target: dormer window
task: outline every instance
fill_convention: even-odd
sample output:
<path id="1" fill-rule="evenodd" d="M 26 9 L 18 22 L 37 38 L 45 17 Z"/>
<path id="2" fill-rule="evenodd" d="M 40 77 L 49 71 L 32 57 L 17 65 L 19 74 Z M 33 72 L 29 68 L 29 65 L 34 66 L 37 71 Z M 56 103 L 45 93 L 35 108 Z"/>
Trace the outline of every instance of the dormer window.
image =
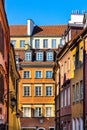
<path id="1" fill-rule="evenodd" d="M 31 52 L 26 52 L 25 55 L 25 61 L 31 61 Z"/>
<path id="2" fill-rule="evenodd" d="M 53 52 L 47 52 L 47 61 L 53 61 Z"/>
<path id="3" fill-rule="evenodd" d="M 36 55 L 36 60 L 39 61 L 43 61 L 43 52 L 37 52 Z"/>
<path id="4" fill-rule="evenodd" d="M 48 48 L 48 39 L 44 39 L 43 42 L 43 48 Z"/>

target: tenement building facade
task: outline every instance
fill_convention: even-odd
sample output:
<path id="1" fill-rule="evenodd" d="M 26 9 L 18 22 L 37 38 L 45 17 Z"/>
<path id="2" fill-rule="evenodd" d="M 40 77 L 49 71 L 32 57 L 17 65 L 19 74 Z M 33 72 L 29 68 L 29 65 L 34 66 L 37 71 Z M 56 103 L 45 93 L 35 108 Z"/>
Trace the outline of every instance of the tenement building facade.
<path id="1" fill-rule="evenodd" d="M 42 130 L 54 130 L 55 126 L 55 83 L 52 77 L 54 62 L 56 60 L 57 52 L 58 45 L 61 44 L 61 37 L 67 27 L 66 25 L 46 26 L 36 26 L 32 20 L 28 20 L 26 25 L 14 25 L 10 26 L 10 36 L 11 42 L 14 46 L 15 50 L 15 55 L 17 68 L 19 72 L 20 76 L 20 81 L 18 85 L 18 92 L 19 90 L 18 101 L 19 107 L 21 118 L 20 116 L 21 124 L 21 129 L 24 130 L 35 130 L 33 129 Z"/>
<path id="2" fill-rule="evenodd" d="M 65 44 L 58 54 L 57 56 L 57 60 L 55 63 L 53 71 L 54 71 L 53 76 L 53 77 L 55 81 L 55 89 L 57 90 L 55 99 L 56 105 L 56 130 L 64 129 L 65 130 L 86 130 L 87 128 L 87 104 L 86 106 L 87 86 L 86 74 L 87 68 L 86 66 L 87 62 L 87 44 L 86 46 L 87 40 L 87 14 L 84 15 L 80 14 L 72 14 L 71 21 L 69 21 L 69 25 L 65 33 L 64 34 L 63 42 L 65 42 Z M 68 39 L 67 40 L 67 35 L 68 37 Z M 72 35 L 75 34 L 74 36 Z M 71 39 L 69 39 L 70 38 L 71 36 Z M 76 32 L 75 30 L 76 28 Z M 79 28 L 79 32 L 78 30 Z"/>

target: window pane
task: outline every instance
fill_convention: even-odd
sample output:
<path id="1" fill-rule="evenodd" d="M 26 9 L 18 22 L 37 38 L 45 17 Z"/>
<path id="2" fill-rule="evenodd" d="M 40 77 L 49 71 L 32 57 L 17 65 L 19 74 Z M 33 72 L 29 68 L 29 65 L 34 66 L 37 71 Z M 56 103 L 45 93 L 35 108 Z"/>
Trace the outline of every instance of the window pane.
<path id="1" fill-rule="evenodd" d="M 20 40 L 20 47 L 23 48 L 25 47 L 25 41 L 24 40 Z"/>
<path id="2" fill-rule="evenodd" d="M 45 39 L 43 41 L 43 48 L 48 48 L 48 41 L 49 40 Z"/>
<path id="3" fill-rule="evenodd" d="M 35 48 L 39 48 L 40 46 L 39 42 L 41 41 L 38 39 L 36 39 L 35 42 Z"/>
<path id="4" fill-rule="evenodd" d="M 52 87 L 46 87 L 46 96 L 52 96 Z"/>
<path id="5" fill-rule="evenodd" d="M 51 117 L 51 107 L 46 107 L 46 117 Z"/>
<path id="6" fill-rule="evenodd" d="M 41 115 L 41 108 L 40 107 L 36 107 L 34 113 L 35 111 L 34 116 L 37 117 L 41 117 L 42 113 Z"/>
<path id="7" fill-rule="evenodd" d="M 39 86 L 35 87 L 35 96 L 41 96 L 41 88 L 42 87 Z"/>
<path id="8" fill-rule="evenodd" d="M 52 78 L 52 71 L 46 71 L 46 78 Z"/>
<path id="9" fill-rule="evenodd" d="M 26 52 L 25 55 L 25 60 L 27 61 L 31 61 L 31 52 Z"/>
<path id="10" fill-rule="evenodd" d="M 38 61 L 42 61 L 43 59 L 43 53 L 42 52 L 38 52 L 37 55 L 37 59 Z"/>
<path id="11" fill-rule="evenodd" d="M 22 96 L 30 96 L 30 87 L 28 86 L 24 86 L 24 95 Z"/>
<path id="12" fill-rule="evenodd" d="M 24 78 L 30 78 L 30 72 L 28 71 L 24 71 Z"/>
<path id="13" fill-rule="evenodd" d="M 53 61 L 53 52 L 47 52 L 47 60 L 49 61 Z"/>
<path id="14" fill-rule="evenodd" d="M 52 48 L 56 48 L 56 39 L 52 39 Z"/>
<path id="15" fill-rule="evenodd" d="M 41 71 L 36 71 L 35 76 L 37 78 L 41 78 Z"/>
<path id="16" fill-rule="evenodd" d="M 11 40 L 11 42 L 15 49 L 16 45 L 16 40 Z"/>
<path id="17" fill-rule="evenodd" d="M 23 107 L 23 117 L 31 117 L 31 109 L 28 107 Z"/>

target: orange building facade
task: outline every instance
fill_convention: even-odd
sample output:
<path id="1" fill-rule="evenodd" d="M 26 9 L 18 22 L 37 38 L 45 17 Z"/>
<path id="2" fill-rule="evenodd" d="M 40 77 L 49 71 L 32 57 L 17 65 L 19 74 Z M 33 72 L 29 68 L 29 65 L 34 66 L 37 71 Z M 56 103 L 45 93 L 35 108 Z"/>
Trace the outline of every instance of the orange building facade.
<path id="1" fill-rule="evenodd" d="M 66 25 L 50 26 L 35 26 L 35 25 L 32 20 L 28 20 L 28 24 L 27 25 L 19 26 L 10 26 L 10 30 L 11 34 L 10 33 L 11 41 L 15 48 L 16 62 L 19 73 L 21 78 L 18 86 L 19 90 L 19 107 L 21 115 L 21 129 L 24 130 L 35 130 L 33 129 L 42 130 L 54 130 L 55 128 L 55 101 L 54 103 L 55 95 L 55 84 L 52 78 L 53 68 L 54 62 L 56 59 L 56 49 L 60 43 L 61 41 L 61 36 L 65 29 L 66 29 Z"/>

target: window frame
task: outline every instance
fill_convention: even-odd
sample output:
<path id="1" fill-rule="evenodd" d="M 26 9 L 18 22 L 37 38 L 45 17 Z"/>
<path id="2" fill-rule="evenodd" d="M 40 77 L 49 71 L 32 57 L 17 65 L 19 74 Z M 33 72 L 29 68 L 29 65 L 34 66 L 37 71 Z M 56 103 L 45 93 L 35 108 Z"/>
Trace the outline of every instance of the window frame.
<path id="1" fill-rule="evenodd" d="M 34 117 L 42 117 L 42 107 L 35 107 L 34 110 Z M 36 109 L 37 109 L 37 110 L 36 111 Z"/>
<path id="2" fill-rule="evenodd" d="M 52 48 L 56 48 L 56 39 L 52 39 Z M 54 43 L 54 41 L 55 41 L 55 42 Z M 55 44 L 55 45 L 54 46 L 54 44 Z"/>
<path id="3" fill-rule="evenodd" d="M 20 40 L 20 48 L 25 48 L 25 40 Z"/>
<path id="4" fill-rule="evenodd" d="M 36 59 L 37 61 L 43 61 L 43 52 L 36 52 Z M 41 55 L 42 55 L 42 56 Z M 42 58 L 41 58 L 42 57 Z"/>
<path id="5" fill-rule="evenodd" d="M 53 54 L 54 56 L 53 51 L 49 51 L 48 53 L 47 51 L 47 61 L 53 61 Z"/>
<path id="6" fill-rule="evenodd" d="M 40 70 L 38 71 L 35 71 L 35 77 L 35 78 L 39 79 L 37 78 L 42 78 L 42 77 L 42 71 Z M 36 74 L 38 72 L 38 73 L 41 72 L 41 75 L 40 73 L 41 76 L 39 76 L 39 74 Z M 37 76 L 37 75 L 38 75 L 38 76 Z"/>
<path id="7" fill-rule="evenodd" d="M 54 73 L 50 70 L 47 70 L 46 73 L 46 78 L 52 78 L 52 73 Z M 47 75 L 47 73 L 48 73 L 48 74 Z M 50 74 L 49 75 L 49 73 L 50 73 Z"/>
<path id="8" fill-rule="evenodd" d="M 53 96 L 53 87 L 51 86 L 46 86 L 46 95 L 47 97 L 52 96 Z M 49 89 L 50 89 L 50 90 L 49 91 Z"/>
<path id="9" fill-rule="evenodd" d="M 32 58 L 32 52 L 25 52 L 25 61 L 31 61 Z M 26 55 L 28 55 L 26 56 Z M 26 58 L 27 57 L 27 58 Z"/>
<path id="10" fill-rule="evenodd" d="M 42 87 L 40 86 L 35 86 L 35 96 L 42 96 Z M 36 88 L 40 89 L 41 90 L 36 90 Z M 38 92 L 37 93 L 37 91 L 38 91 Z"/>
<path id="11" fill-rule="evenodd" d="M 26 70 L 24 71 L 23 72 L 23 78 L 26 79 L 31 78 L 30 73 L 31 72 Z M 28 73 L 29 76 L 25 76 L 25 73 L 27 73 L 28 71 L 29 75 Z M 26 75 L 27 75 L 28 74 L 26 74 Z"/>
<path id="12" fill-rule="evenodd" d="M 35 47 L 36 49 L 40 48 L 40 39 L 35 39 Z"/>
<path id="13" fill-rule="evenodd" d="M 31 89 L 29 85 L 24 85 L 23 88 L 23 97 L 27 97 L 31 96 Z M 27 88 L 29 89 L 28 92 L 26 92 L 28 91 L 24 89 Z M 29 94 L 26 94 L 27 93 Z"/>
<path id="14" fill-rule="evenodd" d="M 48 39 L 43 39 L 43 48 L 48 48 Z"/>

